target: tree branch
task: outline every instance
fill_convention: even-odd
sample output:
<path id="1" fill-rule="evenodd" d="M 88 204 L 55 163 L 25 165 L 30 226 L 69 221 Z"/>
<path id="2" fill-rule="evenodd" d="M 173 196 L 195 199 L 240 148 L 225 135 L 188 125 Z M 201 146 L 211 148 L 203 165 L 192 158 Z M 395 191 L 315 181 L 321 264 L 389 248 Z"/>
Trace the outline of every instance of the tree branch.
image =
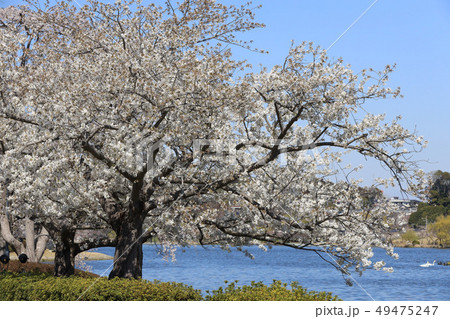
<path id="1" fill-rule="evenodd" d="M 89 153 L 95 158 L 106 164 L 109 168 L 114 168 L 117 172 L 130 181 L 133 182 L 137 179 L 137 177 L 121 169 L 111 160 L 106 157 L 101 153 L 97 151 L 94 147 L 91 146 L 89 142 L 83 142 L 82 144 L 82 148 Z"/>

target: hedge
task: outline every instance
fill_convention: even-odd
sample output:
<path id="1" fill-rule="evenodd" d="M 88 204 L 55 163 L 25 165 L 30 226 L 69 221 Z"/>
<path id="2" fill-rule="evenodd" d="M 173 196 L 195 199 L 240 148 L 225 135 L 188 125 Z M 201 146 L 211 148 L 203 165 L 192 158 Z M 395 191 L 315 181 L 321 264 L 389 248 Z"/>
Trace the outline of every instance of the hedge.
<path id="1" fill-rule="evenodd" d="M 96 278 L 84 278 L 77 276 L 73 276 L 66 278 L 59 278 L 46 274 L 24 273 L 20 274 L 16 273 L 5 273 L 0 275 L 0 300 L 66 301 L 72 301 L 76 300 L 81 296 L 80 300 L 93 301 L 140 301 L 144 300 L 165 301 L 181 301 L 202 300 L 201 292 L 183 284 L 170 282 L 160 282 L 154 281 L 121 279 L 117 278 L 110 280 L 104 277 Z"/>
<path id="2" fill-rule="evenodd" d="M 17 273 L 5 272 L 0 274 L 0 300 L 66 301 L 73 301 L 78 299 L 88 301 L 198 301 L 202 300 L 213 301 L 235 301 L 286 300 L 307 301 L 316 300 L 325 301 L 338 299 L 330 293 L 308 291 L 294 282 L 289 286 L 279 281 L 274 281 L 269 287 L 260 282 L 252 282 L 250 286 L 237 287 L 237 281 L 233 282 L 226 287 L 211 291 L 206 291 L 207 295 L 203 297 L 201 291 L 181 283 L 123 279 L 117 278 L 110 280 L 104 277 L 94 278 L 75 276 L 60 278 L 42 273 Z"/>
<path id="3" fill-rule="evenodd" d="M 205 300 L 214 301 L 333 301 L 340 300 L 337 296 L 333 296 L 331 292 L 322 292 L 308 291 L 296 282 L 292 282 L 289 289 L 287 284 L 273 279 L 273 283 L 269 286 L 264 285 L 262 282 L 256 282 L 252 281 L 250 286 L 246 285 L 241 287 L 237 286 L 238 281 L 232 282 L 225 288 L 221 287 L 218 289 L 211 292 L 207 291 L 208 294 L 205 298 Z"/>

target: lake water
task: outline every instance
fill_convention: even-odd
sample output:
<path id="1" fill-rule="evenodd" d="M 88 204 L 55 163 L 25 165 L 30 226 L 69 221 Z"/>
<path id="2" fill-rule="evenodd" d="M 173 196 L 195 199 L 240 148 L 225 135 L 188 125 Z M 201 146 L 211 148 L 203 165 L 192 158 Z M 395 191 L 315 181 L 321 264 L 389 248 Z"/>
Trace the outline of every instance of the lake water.
<path id="1" fill-rule="evenodd" d="M 419 266 L 425 262 L 442 261 L 450 261 L 450 249 L 406 248 L 398 248 L 394 251 L 399 253 L 400 257 L 397 261 L 385 255 L 384 251 L 380 249 L 375 249 L 374 261 L 382 258 L 387 262 L 387 266 L 394 266 L 394 273 L 388 273 L 368 269 L 361 277 L 356 274 L 352 276 L 366 292 L 356 284 L 348 287 L 339 272 L 330 265 L 319 258 L 315 253 L 295 250 L 287 247 L 274 247 L 265 252 L 256 247 L 248 247 L 249 251 L 256 257 L 252 261 L 241 252 L 234 250 L 230 253 L 214 247 L 203 248 L 199 246 L 177 249 L 175 262 L 164 260 L 155 245 L 144 245 L 143 278 L 149 280 L 172 281 L 185 283 L 203 291 L 216 289 L 220 286 L 224 286 L 224 280 L 232 281 L 239 280 L 239 284 L 248 284 L 252 281 L 262 281 L 266 284 L 270 284 L 274 278 L 288 283 L 295 281 L 309 290 L 324 291 L 329 291 L 345 300 L 372 300 L 370 296 L 376 300 L 450 300 L 450 266 L 437 265 L 425 268 Z M 112 260 L 106 261 L 87 261 L 94 273 L 101 275 L 112 265 Z M 94 250 L 113 256 L 114 248 L 106 247 Z M 109 274 L 108 270 L 105 275 Z"/>

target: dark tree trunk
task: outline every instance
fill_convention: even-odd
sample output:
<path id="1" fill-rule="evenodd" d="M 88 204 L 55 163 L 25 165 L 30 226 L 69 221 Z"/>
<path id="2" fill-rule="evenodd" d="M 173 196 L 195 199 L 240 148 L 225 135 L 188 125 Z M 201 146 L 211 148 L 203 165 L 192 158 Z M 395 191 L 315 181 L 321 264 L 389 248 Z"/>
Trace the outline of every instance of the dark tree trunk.
<path id="1" fill-rule="evenodd" d="M 75 234 L 75 230 L 65 229 L 54 233 L 53 236 L 55 244 L 54 275 L 60 277 L 73 275 L 75 270 L 75 257 L 78 252 L 76 246 L 74 242 Z"/>
<path id="2" fill-rule="evenodd" d="M 142 272 L 143 252 L 142 248 L 143 242 L 143 233 L 142 229 L 145 216 L 140 209 L 131 209 L 128 211 L 124 212 L 116 228 L 116 246 L 114 258 L 114 265 L 109 277 L 110 279 L 115 277 L 135 279 L 142 277 Z"/>
<path id="3" fill-rule="evenodd" d="M 0 255 L 5 255 L 9 256 L 9 249 L 8 244 L 3 238 L 1 235 L 1 228 L 0 231 Z"/>

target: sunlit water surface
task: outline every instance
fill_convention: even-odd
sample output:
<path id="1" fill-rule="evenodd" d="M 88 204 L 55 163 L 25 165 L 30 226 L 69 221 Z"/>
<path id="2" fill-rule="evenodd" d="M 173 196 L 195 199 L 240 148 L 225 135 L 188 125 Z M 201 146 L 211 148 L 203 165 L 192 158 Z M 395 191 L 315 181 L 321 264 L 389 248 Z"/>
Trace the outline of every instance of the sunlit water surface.
<path id="1" fill-rule="evenodd" d="M 355 273 L 352 278 L 358 282 L 348 287 L 338 271 L 318 257 L 314 252 L 300 251 L 285 247 L 274 247 L 265 252 L 256 247 L 247 247 L 256 258 L 250 259 L 241 252 L 234 250 L 230 253 L 214 247 L 203 248 L 199 246 L 195 246 L 187 248 L 178 248 L 175 254 L 176 261 L 165 261 L 159 251 L 159 247 L 152 245 L 144 245 L 143 278 L 149 280 L 172 281 L 185 283 L 203 291 L 216 289 L 220 286 L 224 286 L 224 280 L 232 281 L 239 280 L 239 284 L 248 284 L 252 281 L 261 281 L 268 285 L 275 279 L 288 283 L 295 281 L 309 290 L 324 291 L 329 291 L 345 300 L 415 300 L 450 300 L 450 266 L 443 266 L 437 265 L 425 268 L 419 266 L 424 263 L 436 261 L 450 261 L 450 249 L 400 248 L 394 250 L 401 256 L 397 261 L 385 255 L 384 251 L 376 248 L 374 261 L 382 258 L 387 262 L 387 266 L 394 267 L 394 273 L 386 273 L 369 269 L 361 277 Z M 112 260 L 106 261 L 87 261 L 94 273 L 108 275 Z M 106 247 L 94 250 L 113 256 L 114 248 Z"/>

